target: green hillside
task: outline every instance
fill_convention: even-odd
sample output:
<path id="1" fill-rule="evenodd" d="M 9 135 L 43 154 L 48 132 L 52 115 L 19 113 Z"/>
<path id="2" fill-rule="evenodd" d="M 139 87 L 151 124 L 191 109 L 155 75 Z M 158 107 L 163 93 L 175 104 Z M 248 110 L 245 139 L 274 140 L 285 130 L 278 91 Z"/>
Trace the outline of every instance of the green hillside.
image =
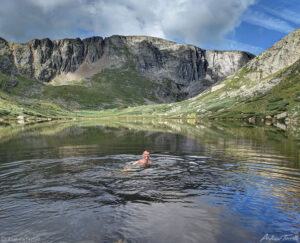
<path id="1" fill-rule="evenodd" d="M 152 103 L 164 103 L 156 97 L 163 97 L 155 92 L 159 90 L 176 100 L 179 94 L 173 93 L 168 80 L 157 82 L 144 76 L 136 68 L 133 62 L 128 61 L 121 66 L 103 70 L 90 78 L 82 80 L 74 80 L 65 84 L 52 82 L 46 83 L 19 76 L 11 76 L 7 74 L 0 73 L 0 116 L 6 118 L 12 118 L 20 115 L 30 117 L 91 117 L 98 118 L 116 116 L 121 116 L 177 118 L 219 118 L 224 119 L 269 118 L 300 120 L 300 35 L 300 29 L 297 29 L 249 62 L 241 69 L 224 80 L 215 84 L 197 96 L 184 101 L 170 104 L 148 105 Z"/>
<path id="2" fill-rule="evenodd" d="M 121 109 L 131 106 L 136 106 L 151 103 L 162 103 L 153 92 L 158 84 L 145 77 L 137 71 L 132 63 L 128 62 L 121 67 L 117 68 L 106 69 L 88 79 L 76 81 L 63 85 L 42 82 L 18 75 L 13 77 L 11 75 L 0 73 L 0 78 L 1 82 L 0 89 L 0 116 L 4 118 L 9 117 L 17 117 L 18 115 L 27 116 L 41 116 L 52 117 L 75 116 L 73 110 L 96 110 L 116 108 Z M 18 84 L 10 85 L 12 79 Z"/>
<path id="3" fill-rule="evenodd" d="M 128 115 L 141 116 L 184 117 L 231 118 L 241 118 L 258 117 L 262 118 L 269 115 L 272 116 L 283 112 L 287 112 L 290 118 L 297 119 L 300 112 L 300 59 L 293 65 L 255 82 L 253 82 L 246 76 L 252 72 L 245 67 L 225 80 L 218 83 L 198 96 L 188 100 L 181 102 L 169 104 L 135 107 L 120 111 L 115 109 L 103 112 L 100 116 L 109 116 L 113 115 L 122 116 L 130 116 Z M 274 79 L 278 83 L 268 90 L 261 90 L 256 87 L 266 86 L 270 83 L 274 82 Z M 255 90 L 248 95 L 244 95 L 243 91 Z"/>
<path id="4" fill-rule="evenodd" d="M 120 72 L 116 70 L 106 70 L 89 80 L 91 87 L 78 84 L 59 86 L 50 86 L 43 83 L 18 76 L 19 84 L 13 88 L 8 88 L 5 92 L 1 91 L 0 110 L 1 117 L 15 117 L 19 115 L 42 117 L 76 117 L 80 116 L 87 117 L 126 116 L 155 116 L 171 118 L 180 117 L 234 118 L 265 117 L 287 112 L 289 117 L 293 119 L 299 119 L 300 109 L 300 59 L 292 65 L 274 74 L 256 82 L 252 82 L 246 77 L 251 71 L 245 67 L 225 80 L 218 83 L 203 93 L 191 99 L 171 104 L 145 105 L 124 109 L 127 105 L 145 104 L 145 96 L 151 98 L 151 94 L 147 93 L 151 83 L 131 70 Z M 266 82 L 265 86 L 276 79 L 278 83 L 266 91 L 253 88 Z M 134 79 L 136 86 L 126 86 L 126 82 L 122 82 L 122 87 L 118 82 L 123 75 L 125 79 Z M 256 90 L 251 95 L 245 96 L 241 90 Z M 9 79 L 7 75 L 1 74 L 1 80 Z M 102 111 L 99 108 L 110 108 L 111 106 L 116 108 Z M 112 100 L 113 95 L 120 99 Z"/>
<path id="5" fill-rule="evenodd" d="M 293 120 L 299 120 L 300 110 L 300 48 L 300 27 L 279 41 L 249 62 L 241 69 L 224 80 L 217 83 L 197 96 L 181 102 L 151 106 L 136 107 L 120 111 L 116 109 L 102 112 L 100 116 L 158 116 L 170 118 L 186 117 L 187 118 L 231 118 L 235 119 L 256 118 L 272 118 L 283 119 L 287 117 Z"/>
<path id="6" fill-rule="evenodd" d="M 4 92 L 0 90 L 0 119 L 14 119 L 19 116 L 23 116 L 29 118 L 39 119 L 46 118 L 60 118 L 73 117 L 75 113 L 73 113 L 68 110 L 64 109 L 59 106 L 52 103 L 40 102 L 32 103 L 34 102 L 19 102 L 15 100 Z"/>
<path id="7" fill-rule="evenodd" d="M 88 79 L 73 81 L 70 83 L 63 85 L 42 82 L 19 76 L 16 77 L 19 81 L 17 86 L 5 90 L 12 95 L 34 99 L 48 100 L 52 102 L 57 103 L 67 108 L 75 108 L 84 109 L 89 108 L 98 110 L 104 108 L 108 105 L 111 107 L 146 104 L 148 102 L 158 102 L 157 97 L 147 90 L 153 90 L 155 86 L 153 82 L 142 75 L 135 69 L 134 64 L 127 62 L 122 67 L 116 68 L 106 69 Z M 3 74 L 0 74 L 1 79 L 9 81 L 10 77 Z"/>

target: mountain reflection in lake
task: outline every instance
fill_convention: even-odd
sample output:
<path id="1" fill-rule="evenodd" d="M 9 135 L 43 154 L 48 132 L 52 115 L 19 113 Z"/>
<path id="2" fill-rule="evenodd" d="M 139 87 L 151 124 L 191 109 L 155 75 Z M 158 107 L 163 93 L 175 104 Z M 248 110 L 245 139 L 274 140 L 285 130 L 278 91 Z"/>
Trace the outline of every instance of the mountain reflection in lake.
<path id="1" fill-rule="evenodd" d="M 297 236 L 299 232 L 300 212 L 300 192 L 299 139 L 274 127 L 257 127 L 244 124 L 217 123 L 195 124 L 159 121 L 147 123 L 135 122 L 102 124 L 95 122 L 59 123 L 54 122 L 42 124 L 0 126 L 0 242 L 21 241 L 44 242 L 258 242 L 266 234 L 280 236 L 290 234 Z M 141 158 L 140 154 L 146 149 L 150 151 L 153 165 L 149 168 L 132 169 L 126 172 L 122 171 L 125 165 Z"/>

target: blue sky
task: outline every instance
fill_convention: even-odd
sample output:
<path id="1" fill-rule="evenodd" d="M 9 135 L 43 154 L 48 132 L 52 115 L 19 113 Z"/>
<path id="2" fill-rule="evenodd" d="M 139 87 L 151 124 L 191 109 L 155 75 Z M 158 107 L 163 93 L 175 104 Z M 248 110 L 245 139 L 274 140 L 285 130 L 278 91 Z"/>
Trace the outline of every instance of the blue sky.
<path id="1" fill-rule="evenodd" d="M 246 49 L 249 44 L 249 49 L 256 54 L 266 49 L 285 36 L 289 33 L 300 27 L 300 1 L 296 0 L 261 0 L 252 5 L 242 14 L 240 25 L 226 34 L 226 39 L 240 44 L 236 45 L 242 47 L 244 43 Z"/>
<path id="2" fill-rule="evenodd" d="M 184 43 L 192 44 L 205 49 L 223 49 L 248 51 L 257 54 L 268 48 L 280 39 L 300 26 L 300 0 L 294 0 L 170 0 L 58 0 L 1 0 L 0 17 L 0 36 L 8 41 L 25 42 L 35 38 L 46 38 L 55 39 L 97 36 L 107 37 L 115 34 L 124 35 L 148 35 Z"/>

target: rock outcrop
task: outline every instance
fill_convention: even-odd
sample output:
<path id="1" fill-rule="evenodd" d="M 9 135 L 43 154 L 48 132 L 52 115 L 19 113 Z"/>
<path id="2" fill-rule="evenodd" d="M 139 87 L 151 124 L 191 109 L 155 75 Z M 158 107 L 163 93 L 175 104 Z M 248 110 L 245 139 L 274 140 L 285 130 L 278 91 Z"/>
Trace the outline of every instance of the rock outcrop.
<path id="1" fill-rule="evenodd" d="M 170 81 L 172 83 L 171 87 L 174 92 L 182 93 L 181 98 L 182 99 L 194 96 L 209 87 L 216 82 L 225 78 L 238 70 L 254 57 L 254 55 L 246 52 L 236 51 L 224 51 L 204 50 L 194 46 L 177 43 L 158 38 L 142 36 L 119 36 L 115 35 L 107 38 L 95 37 L 84 39 L 70 39 L 54 40 L 46 39 L 38 40 L 36 39 L 24 44 L 9 43 L 3 39 L 0 39 L 0 71 L 8 73 L 17 72 L 21 74 L 41 81 L 48 82 L 62 75 L 73 74 L 77 77 L 86 78 L 91 76 L 99 72 L 105 68 L 120 66 L 126 62 L 133 62 L 138 70 L 148 77 L 161 85 Z"/>
<path id="2" fill-rule="evenodd" d="M 247 118 L 251 122 L 257 119 L 265 119 L 269 121 L 283 120 L 287 122 L 298 120 L 299 122 L 300 106 L 299 90 L 300 76 L 300 27 L 276 43 L 271 47 L 250 61 L 241 69 L 228 77 L 224 80 L 213 86 L 202 93 L 184 102 L 177 102 L 162 108 L 161 110 L 157 109 L 155 115 L 196 117 L 197 116 L 215 118 L 235 118 L 233 119 Z M 139 111 L 134 110 L 135 114 Z"/>
<path id="3" fill-rule="evenodd" d="M 186 45 L 151 37 L 134 36 L 132 37 L 126 37 L 128 48 L 134 59 L 138 69 L 151 78 L 158 80 L 165 78 L 175 81 L 176 86 L 178 90 L 187 94 L 185 98 L 194 96 L 209 87 L 216 82 L 223 79 L 237 71 L 254 57 L 254 55 L 246 52 L 236 51 L 228 51 L 206 50 L 190 45 Z"/>
<path id="4" fill-rule="evenodd" d="M 4 73 L 14 73 L 15 71 L 15 67 L 13 58 L 13 54 L 11 50 L 7 41 L 1 38 L 0 39 L 0 71 Z"/>
<path id="5" fill-rule="evenodd" d="M 300 55 L 300 28 L 292 32 L 276 43 L 268 49 L 259 55 L 257 57 L 247 64 L 246 68 L 253 71 L 248 77 L 252 80 L 258 80 L 266 77 L 282 69 L 291 65 L 299 59 Z"/>

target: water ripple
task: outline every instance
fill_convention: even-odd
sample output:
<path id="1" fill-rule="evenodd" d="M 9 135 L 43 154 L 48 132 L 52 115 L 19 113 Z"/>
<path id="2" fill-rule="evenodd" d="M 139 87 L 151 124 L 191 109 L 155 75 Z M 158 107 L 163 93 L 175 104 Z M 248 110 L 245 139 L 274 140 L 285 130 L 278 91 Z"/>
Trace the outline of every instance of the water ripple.
<path id="1" fill-rule="evenodd" d="M 125 154 L 97 156 L 86 156 L 16 161 L 0 165 L 0 188 L 1 192 L 0 215 L 0 220 L 5 220 L 15 229 L 20 229 L 23 225 L 32 224 L 31 229 L 35 228 L 43 232 L 42 228 L 48 226 L 44 219 L 51 217 L 54 223 L 61 226 L 67 224 L 65 217 L 71 217 L 76 224 L 71 227 L 74 235 L 74 227 L 80 231 L 81 227 L 88 222 L 98 225 L 104 223 L 119 224 L 124 226 L 119 228 L 118 233 L 112 232 L 113 239 L 125 239 L 129 237 L 134 243 L 146 237 L 136 232 L 136 224 L 142 224 L 144 229 L 148 224 L 152 226 L 155 221 L 166 223 L 158 216 L 164 216 L 174 220 L 179 220 L 173 213 L 183 216 L 180 225 L 185 219 L 188 226 L 179 225 L 178 228 L 189 227 L 189 232 L 198 232 L 190 229 L 211 230 L 212 225 L 218 225 L 222 221 L 226 226 L 228 217 L 238 217 L 235 227 L 249 227 L 250 222 L 254 222 L 258 225 L 272 221 L 272 225 L 278 230 L 282 229 L 284 224 L 288 224 L 291 229 L 296 229 L 298 225 L 292 226 L 288 222 L 295 222 L 299 219 L 300 211 L 300 174 L 298 169 L 282 166 L 274 160 L 268 160 L 269 154 L 265 157 L 260 155 L 258 160 L 253 159 L 249 160 L 233 158 L 220 160 L 212 155 L 197 155 L 190 154 L 178 155 L 155 153 L 151 157 L 153 165 L 149 168 L 130 165 L 140 157 L 132 154 Z M 185 234 L 182 239 L 193 242 L 200 239 L 195 235 Z M 151 205 L 151 215 L 139 210 Z M 206 234 L 207 240 L 218 241 L 215 236 Z M 69 233 L 70 227 L 62 229 L 65 238 Z M 61 237 L 55 234 L 49 241 L 57 241 Z M 159 238 L 149 237 L 153 239 L 162 239 L 163 234 L 159 233 Z M 105 240 L 105 238 L 98 239 L 93 233 L 94 240 Z M 90 226 L 91 233 L 98 231 Z M 149 221 L 143 221 L 144 213 Z M 43 239 L 47 239 L 48 235 L 44 232 Z M 226 216 L 229 207 L 231 214 Z M 174 211 L 169 211 L 168 204 Z M 0 221 L 0 226 L 7 230 Z M 53 232 L 56 227 L 51 224 Z M 204 218 L 199 221 L 202 213 Z M 112 229 L 105 228 L 109 233 Z M 213 209 L 219 212 L 209 212 Z M 168 223 L 174 225 L 176 221 Z M 164 230 L 171 231 L 169 227 Z M 157 232 L 162 232 L 156 228 Z"/>

